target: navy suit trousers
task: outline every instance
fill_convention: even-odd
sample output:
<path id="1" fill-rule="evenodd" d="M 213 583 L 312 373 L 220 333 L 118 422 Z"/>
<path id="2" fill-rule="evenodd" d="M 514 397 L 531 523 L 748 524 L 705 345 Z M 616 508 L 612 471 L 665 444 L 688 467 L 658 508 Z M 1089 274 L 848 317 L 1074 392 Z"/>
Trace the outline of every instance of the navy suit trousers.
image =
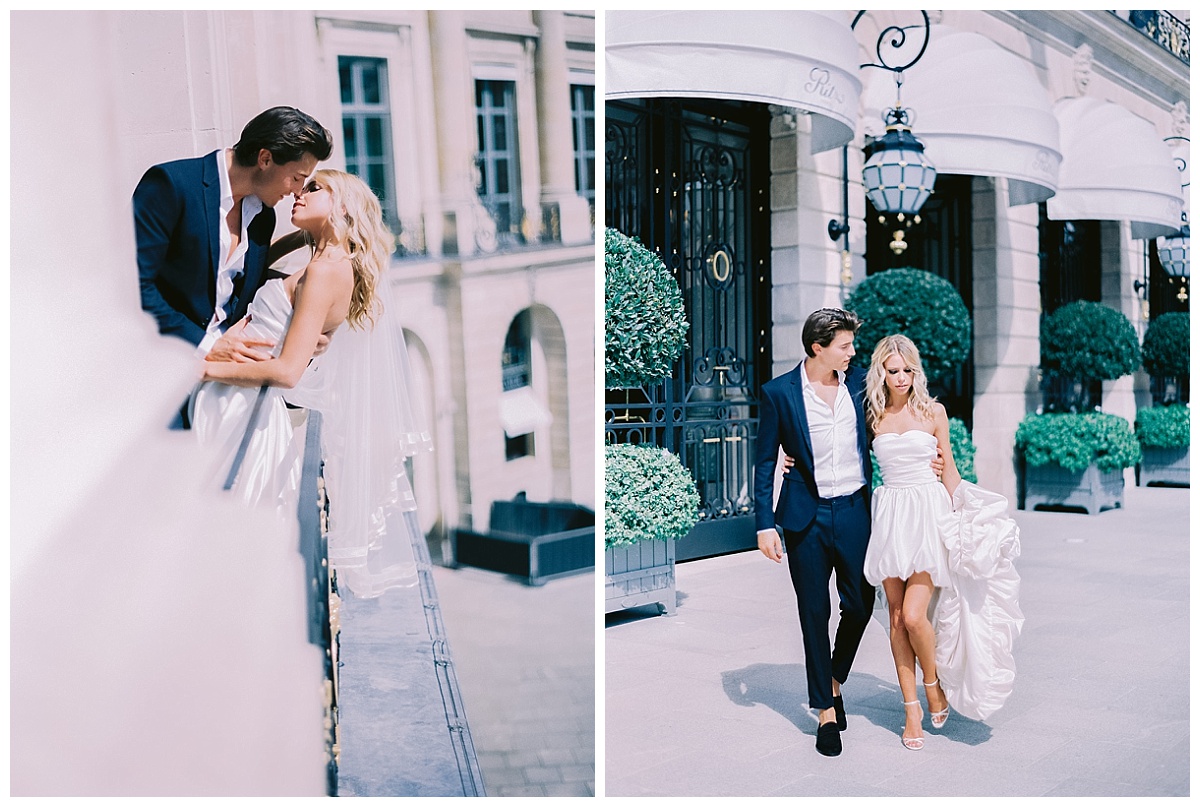
<path id="1" fill-rule="evenodd" d="M 874 588 L 862 575 L 870 528 L 868 496 L 861 491 L 833 499 L 819 499 L 816 516 L 808 528 L 800 532 L 783 530 L 790 574 L 797 598 L 805 654 L 810 708 L 821 710 L 833 707 L 832 678 L 845 683 L 874 605 Z M 832 652 L 829 639 L 830 602 L 829 581 L 833 571 L 836 575 L 840 607 L 840 617 Z"/>

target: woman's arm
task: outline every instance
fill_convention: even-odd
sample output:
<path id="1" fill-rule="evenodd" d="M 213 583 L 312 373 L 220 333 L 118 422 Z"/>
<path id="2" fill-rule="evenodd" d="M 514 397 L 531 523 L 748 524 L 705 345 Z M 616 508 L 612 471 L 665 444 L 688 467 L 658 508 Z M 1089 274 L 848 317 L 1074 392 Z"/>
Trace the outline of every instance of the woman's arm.
<path id="1" fill-rule="evenodd" d="M 268 253 L 267 266 L 271 266 L 284 256 L 306 245 L 304 231 L 296 230 L 281 237 L 271 244 Z"/>
<path id="2" fill-rule="evenodd" d="M 306 268 L 304 280 L 296 289 L 293 304 L 294 312 L 278 358 L 256 362 L 233 362 L 215 361 L 205 362 L 205 380 L 213 380 L 235 385 L 252 387 L 264 385 L 292 388 L 298 383 L 313 354 L 330 313 L 337 299 L 342 282 L 336 266 L 322 262 L 313 262 Z"/>
<path id="3" fill-rule="evenodd" d="M 956 465 L 950 445 L 948 417 L 943 405 L 939 403 L 934 403 L 935 412 L 934 421 L 935 428 L 934 432 L 945 466 L 941 475 L 941 480 L 951 497 L 962 479 Z"/>

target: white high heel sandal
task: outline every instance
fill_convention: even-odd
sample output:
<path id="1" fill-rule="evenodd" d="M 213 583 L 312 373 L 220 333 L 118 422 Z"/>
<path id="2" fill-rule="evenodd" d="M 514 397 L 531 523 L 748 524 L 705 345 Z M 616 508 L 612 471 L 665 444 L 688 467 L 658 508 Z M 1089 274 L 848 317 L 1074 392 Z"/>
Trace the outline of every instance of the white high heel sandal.
<path id="1" fill-rule="evenodd" d="M 937 712 L 931 712 L 930 716 L 932 726 L 936 729 L 942 728 L 945 724 L 949 715 L 949 705 L 947 704 L 946 708 Z M 922 683 L 926 688 L 935 687 L 940 685 L 940 678 L 931 683 Z"/>
<path id="2" fill-rule="evenodd" d="M 904 737 L 902 733 L 901 739 L 903 746 L 910 750 L 922 750 L 924 743 L 924 736 L 912 738 Z M 915 700 L 911 702 L 902 702 L 906 708 L 910 706 L 916 706 L 920 711 L 920 702 Z M 923 718 L 923 710 L 921 713 Z"/>

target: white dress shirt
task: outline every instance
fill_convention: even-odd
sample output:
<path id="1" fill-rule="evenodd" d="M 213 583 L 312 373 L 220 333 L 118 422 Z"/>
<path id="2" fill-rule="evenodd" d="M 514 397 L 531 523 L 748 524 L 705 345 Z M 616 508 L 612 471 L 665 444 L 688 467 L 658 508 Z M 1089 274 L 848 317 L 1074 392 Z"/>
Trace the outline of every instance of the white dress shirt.
<path id="1" fill-rule="evenodd" d="M 248 248 L 248 226 L 263 208 L 263 203 L 257 196 L 249 195 L 242 198 L 241 219 L 241 234 L 237 247 L 230 253 L 232 237 L 225 223 L 229 214 L 233 209 L 234 202 L 228 170 L 226 150 L 216 154 L 221 194 L 219 217 L 219 239 L 218 272 L 216 282 L 216 307 L 203 339 L 197 349 L 197 356 L 206 356 L 222 333 L 222 324 L 226 318 L 225 307 L 232 295 L 234 278 L 243 272 L 245 255 Z"/>
<path id="2" fill-rule="evenodd" d="M 807 358 L 801 365 L 800 372 L 808 429 L 813 451 L 814 473 L 819 497 L 830 498 L 853 493 L 866 484 L 858 442 L 858 419 L 854 404 L 845 383 L 845 373 L 837 371 L 839 382 L 833 410 L 820 398 L 806 371 Z"/>

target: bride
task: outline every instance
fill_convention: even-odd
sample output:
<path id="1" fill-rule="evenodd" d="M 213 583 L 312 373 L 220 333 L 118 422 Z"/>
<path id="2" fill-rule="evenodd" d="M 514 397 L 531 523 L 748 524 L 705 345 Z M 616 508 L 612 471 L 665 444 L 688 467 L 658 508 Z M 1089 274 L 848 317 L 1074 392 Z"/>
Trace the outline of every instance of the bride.
<path id="1" fill-rule="evenodd" d="M 1014 674 L 1012 643 L 1024 620 L 1017 604 L 1019 580 L 1011 562 L 1020 552 L 1015 522 L 1005 516 L 1007 500 L 962 480 L 951 451 L 946 408 L 930 397 L 917 348 L 908 337 L 897 335 L 883 338 L 874 349 L 866 380 L 866 417 L 884 484 L 873 492 L 871 536 L 864 565 L 864 575 L 873 586 L 882 583 L 888 603 L 891 647 L 906 711 L 902 742 L 911 751 L 923 748 L 922 711 L 917 695 L 915 664 L 920 663 L 932 727 L 941 728 L 948 718 L 950 705 L 968 717 L 983 719 L 1000 707 L 1012 689 Z M 940 447 L 946 464 L 939 483 L 929 464 Z M 927 613 L 936 595 L 936 630 Z"/>
<path id="2" fill-rule="evenodd" d="M 415 583 L 416 569 L 411 541 L 420 535 L 413 517 L 416 508 L 404 461 L 432 443 L 418 425 L 410 399 L 411 379 L 401 329 L 384 307 L 381 292 L 393 238 L 383 222 L 379 202 L 364 181 L 351 174 L 323 168 L 296 194 L 291 221 L 300 229 L 272 246 L 271 261 L 307 242 L 313 253 L 307 267 L 291 276 L 267 282 L 256 294 L 243 320 L 230 327 L 253 344 L 272 345 L 271 358 L 261 361 L 205 361 L 203 382 L 190 398 L 191 421 L 201 443 L 218 446 L 224 473 L 229 472 L 238 453 L 244 456 L 231 487 L 247 503 L 267 502 L 291 510 L 298 494 L 303 449 L 285 402 L 321 412 L 324 473 L 329 505 L 328 534 L 329 558 L 339 580 L 358 596 L 376 596 L 388 587 Z M 313 359 L 320 336 L 337 330 L 325 353 Z"/>

